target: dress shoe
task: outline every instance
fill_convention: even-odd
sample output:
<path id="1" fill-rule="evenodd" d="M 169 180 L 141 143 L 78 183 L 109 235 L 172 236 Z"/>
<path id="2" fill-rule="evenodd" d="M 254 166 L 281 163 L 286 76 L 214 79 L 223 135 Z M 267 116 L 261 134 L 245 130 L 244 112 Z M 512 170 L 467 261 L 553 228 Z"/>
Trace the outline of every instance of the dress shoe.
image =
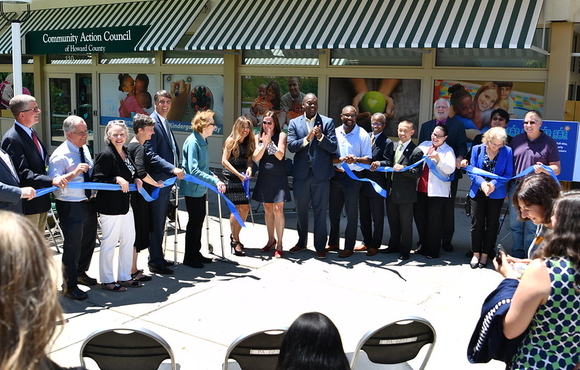
<path id="1" fill-rule="evenodd" d="M 327 245 L 325 248 L 325 249 L 327 252 L 330 251 L 335 251 L 339 250 L 339 246 L 333 246 Z"/>
<path id="2" fill-rule="evenodd" d="M 399 253 L 399 250 L 396 249 L 391 247 L 387 247 L 387 248 L 378 251 L 381 252 L 379 253 L 386 254 Z"/>
<path id="3" fill-rule="evenodd" d="M 185 261 L 184 260 L 183 265 L 194 268 L 203 268 L 204 266 L 204 265 L 201 261 L 197 260 L 194 260 L 190 261 Z"/>
<path id="4" fill-rule="evenodd" d="M 470 266 L 473 270 L 474 269 L 478 268 L 479 264 L 479 261 L 477 257 L 473 256 L 470 262 Z"/>
<path id="5" fill-rule="evenodd" d="M 326 258 L 326 251 L 318 251 L 316 252 L 317 258 L 322 259 Z"/>
<path id="6" fill-rule="evenodd" d="M 97 284 L 97 280 L 88 276 L 86 273 L 83 273 L 83 274 L 77 277 L 77 283 L 88 286 L 93 286 Z"/>
<path id="7" fill-rule="evenodd" d="M 163 262 L 164 266 L 168 267 L 173 266 L 174 266 L 175 263 L 173 261 L 165 260 Z"/>
<path id="8" fill-rule="evenodd" d="M 301 251 L 306 250 L 306 247 L 304 246 L 296 245 L 290 249 L 290 253 L 296 253 Z"/>
<path id="9" fill-rule="evenodd" d="M 158 266 L 150 265 L 149 266 L 149 270 L 151 273 L 166 274 L 173 274 L 174 272 L 173 270 L 163 265 Z"/>
<path id="10" fill-rule="evenodd" d="M 281 250 L 276 250 L 274 253 L 274 257 L 277 258 L 282 258 L 283 256 L 283 251 Z"/>
<path id="11" fill-rule="evenodd" d="M 363 244 L 360 245 L 355 247 L 354 250 L 356 252 L 363 251 L 367 251 L 367 246 Z"/>
<path id="12" fill-rule="evenodd" d="M 353 255 L 354 252 L 351 250 L 345 249 L 339 253 L 339 257 L 342 258 L 347 258 Z"/>
<path id="13" fill-rule="evenodd" d="M 452 244 L 450 243 L 442 243 L 441 248 L 446 252 L 453 252 L 454 248 Z"/>
<path id="14" fill-rule="evenodd" d="M 410 258 L 410 254 L 405 252 L 403 252 L 399 255 L 398 259 L 403 261 L 411 259 Z"/>
<path id="15" fill-rule="evenodd" d="M 76 300 L 83 300 L 87 298 L 88 298 L 88 294 L 77 287 L 73 287 L 75 288 L 70 288 L 68 289 L 63 293 L 65 297 Z"/>
<path id="16" fill-rule="evenodd" d="M 213 261 L 213 259 L 207 258 L 201 255 L 200 255 L 195 259 L 198 261 L 202 263 L 212 263 Z"/>
<path id="17" fill-rule="evenodd" d="M 378 248 L 370 248 L 370 246 L 367 250 L 367 251 L 366 255 L 369 256 L 376 256 L 374 255 L 378 254 L 379 250 Z"/>
<path id="18" fill-rule="evenodd" d="M 276 239 L 275 239 L 271 242 L 273 243 L 268 243 L 266 246 L 261 249 L 261 251 L 266 252 L 270 250 L 274 247 L 275 247 L 277 243 Z"/>

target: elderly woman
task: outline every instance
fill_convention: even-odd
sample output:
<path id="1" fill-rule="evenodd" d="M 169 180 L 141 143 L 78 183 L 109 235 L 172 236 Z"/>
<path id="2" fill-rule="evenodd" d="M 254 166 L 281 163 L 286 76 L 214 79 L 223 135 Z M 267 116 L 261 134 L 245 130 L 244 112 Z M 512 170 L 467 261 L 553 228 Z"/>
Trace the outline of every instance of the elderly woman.
<path id="1" fill-rule="evenodd" d="M 139 189 L 143 182 L 137 177 L 134 163 L 131 159 L 125 146 L 128 135 L 128 130 L 124 121 L 120 120 L 109 121 L 105 129 L 105 141 L 107 145 L 94 161 L 93 181 L 97 182 L 117 184 L 121 187 L 121 191 L 111 191 L 99 190 L 96 197 L 96 208 L 100 216 L 102 236 L 100 251 L 99 266 L 101 285 L 103 289 L 115 292 L 121 292 L 126 291 L 126 287 L 142 287 L 142 283 L 131 278 L 131 268 L 133 256 L 133 246 L 135 239 L 135 225 L 133 213 L 130 203 L 129 184 L 134 181 Z M 114 278 L 113 267 L 113 260 L 116 245 L 119 244 L 118 280 Z"/>
<path id="2" fill-rule="evenodd" d="M 536 232 L 535 237 L 527 249 L 526 257 L 533 258 L 535 252 L 542 248 L 544 237 L 547 230 L 552 228 L 552 220 L 551 220 L 553 204 L 560 194 L 561 188 L 559 183 L 551 176 L 541 173 L 535 173 L 527 176 L 518 184 L 512 200 L 513 206 L 517 210 L 520 221 L 526 221 L 530 220 L 536 227 Z"/>
<path id="3" fill-rule="evenodd" d="M 254 159 L 259 162 L 259 172 L 253 195 L 253 199 L 264 204 L 265 218 L 268 236 L 268 242 L 261 250 L 266 252 L 275 247 L 274 257 L 279 258 L 283 256 L 282 238 L 285 226 L 283 207 L 285 201 L 290 201 L 290 194 L 284 161 L 287 142 L 287 135 L 281 129 L 276 113 L 270 110 L 264 115 L 259 136 L 256 136 Z M 275 238 L 275 232 L 278 239 Z"/>
<path id="4" fill-rule="evenodd" d="M 484 268 L 488 262 L 488 255 L 492 253 L 497 239 L 497 234 L 499 227 L 499 219 L 503 203 L 507 193 L 507 182 L 513 172 L 513 157 L 511 148 L 507 147 L 507 135 L 504 129 L 500 127 L 492 127 L 483 136 L 483 144 L 473 147 L 470 162 L 475 167 L 507 179 L 493 179 L 469 172 L 472 183 L 469 194 L 472 201 L 471 239 L 473 256 L 470 264 L 471 268 Z"/>
<path id="5" fill-rule="evenodd" d="M 444 125 L 437 125 L 433 130 L 430 141 L 425 141 L 418 146 L 434 165 L 434 170 L 438 171 L 439 177 L 432 172 L 427 163 L 424 164 L 422 174 L 417 187 L 417 201 L 414 205 L 414 217 L 420 239 L 422 243 L 419 253 L 423 254 L 429 259 L 438 258 L 444 225 L 443 218 L 443 213 L 447 199 L 451 197 L 451 182 L 442 180 L 455 172 L 455 164 L 456 158 L 453 149 L 445 143 L 448 136 L 448 128 Z"/>
<path id="6" fill-rule="evenodd" d="M 553 230 L 547 234 L 544 248 L 539 252 L 538 257 L 529 263 L 522 276 L 503 320 L 503 334 L 509 339 L 515 338 L 526 332 L 511 362 L 510 369 L 577 369 L 580 362 L 580 225 L 580 192 L 574 191 L 564 194 L 555 201 L 551 219 Z M 501 253 L 501 264 L 494 263 L 498 271 L 507 279 L 518 279 L 521 275 L 513 268 L 513 259 Z"/>
<path id="7" fill-rule="evenodd" d="M 22 216 L 12 212 L 0 211 L 0 335 L 2 342 L 0 349 L 0 370 L 51 370 L 64 369 L 49 359 L 47 352 L 54 339 L 57 323 L 64 321 L 60 304 L 56 294 L 57 287 L 56 270 L 53 253 L 47 246 L 44 237 L 33 224 Z"/>
<path id="8" fill-rule="evenodd" d="M 183 167 L 186 173 L 195 177 L 200 180 L 216 187 L 220 193 L 225 193 L 226 185 L 216 177 L 209 169 L 209 159 L 207 138 L 212 135 L 215 129 L 215 125 L 213 117 L 215 113 L 210 110 L 197 112 L 191 123 L 192 133 L 186 140 L 183 147 Z M 186 181 L 181 181 L 180 192 L 184 197 L 189 218 L 186 230 L 185 252 L 183 264 L 193 268 L 203 268 L 205 263 L 212 263 L 211 259 L 204 257 L 201 253 L 201 239 L 203 223 L 206 213 L 206 198 L 207 186 Z"/>
<path id="9" fill-rule="evenodd" d="M 560 172 L 560 157 L 556 141 L 540 130 L 542 123 L 541 113 L 530 109 L 524 116 L 523 128 L 524 132 L 515 136 L 509 145 L 513 149 L 514 165 L 514 176 L 519 174 L 531 166 L 534 166 L 534 173 L 546 172 L 539 164 L 543 164 L 551 168 L 557 176 Z M 534 238 L 536 228 L 531 221 L 523 222 L 518 219 L 518 212 L 510 203 L 510 229 L 512 233 L 512 256 L 520 258 L 524 258 L 528 247 Z M 509 197 L 512 199 L 519 181 L 515 180 L 510 182 L 509 189 Z"/>
<path id="10" fill-rule="evenodd" d="M 243 182 L 247 176 L 249 179 L 252 175 L 253 162 L 252 156 L 254 149 L 254 136 L 251 121 L 247 118 L 243 116 L 237 118 L 232 128 L 232 132 L 225 142 L 222 156 L 222 160 L 224 181 L 227 189 L 225 194 L 232 202 L 235 206 L 242 220 L 245 220 L 250 209 L 250 202 L 244 189 Z M 245 256 L 244 246 L 240 241 L 239 235 L 241 230 L 241 226 L 232 213 L 230 219 L 231 234 L 230 239 L 232 252 L 237 256 Z"/>

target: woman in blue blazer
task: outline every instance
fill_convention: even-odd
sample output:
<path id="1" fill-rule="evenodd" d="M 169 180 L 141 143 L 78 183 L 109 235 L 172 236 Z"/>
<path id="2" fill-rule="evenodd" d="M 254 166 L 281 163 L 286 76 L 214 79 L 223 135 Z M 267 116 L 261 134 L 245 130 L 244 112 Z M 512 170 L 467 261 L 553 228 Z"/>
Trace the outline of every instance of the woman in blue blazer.
<path id="1" fill-rule="evenodd" d="M 507 135 L 505 129 L 498 126 L 490 129 L 484 134 L 481 145 L 473 146 L 470 162 L 472 166 L 500 176 L 505 179 L 492 179 L 475 174 L 469 173 L 472 183 L 469 194 L 472 206 L 471 239 L 473 256 L 470 263 L 471 268 L 484 268 L 488 261 L 488 255 L 492 253 L 497 239 L 497 234 L 499 227 L 499 219 L 503 203 L 507 193 L 507 180 L 513 175 L 513 156 L 511 148 L 507 146 Z"/>

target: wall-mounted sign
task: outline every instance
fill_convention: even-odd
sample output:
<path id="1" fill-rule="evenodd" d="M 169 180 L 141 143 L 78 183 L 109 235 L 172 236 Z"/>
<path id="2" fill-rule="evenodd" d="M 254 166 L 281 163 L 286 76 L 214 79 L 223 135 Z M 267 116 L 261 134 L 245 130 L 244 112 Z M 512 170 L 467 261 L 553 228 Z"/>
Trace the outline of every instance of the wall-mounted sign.
<path id="1" fill-rule="evenodd" d="M 86 29 L 74 29 L 35 31 L 28 32 L 25 37 L 25 44 L 23 52 L 26 54 L 59 54 L 100 53 L 123 53 L 135 51 L 135 47 L 149 28 L 149 26 L 128 26 L 126 27 L 94 28 Z"/>

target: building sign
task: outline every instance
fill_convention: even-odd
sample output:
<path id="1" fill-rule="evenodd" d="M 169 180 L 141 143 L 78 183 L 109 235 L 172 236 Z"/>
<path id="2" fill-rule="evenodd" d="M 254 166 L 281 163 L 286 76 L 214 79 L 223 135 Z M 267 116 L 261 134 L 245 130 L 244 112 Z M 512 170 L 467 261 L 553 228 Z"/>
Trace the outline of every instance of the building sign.
<path id="1" fill-rule="evenodd" d="M 576 154 L 580 139 L 579 132 L 579 123 L 570 121 L 561 121 L 543 120 L 541 130 L 556 141 L 560 155 L 561 172 L 558 178 L 561 181 L 580 181 L 580 168 L 578 168 L 580 161 L 576 161 Z M 522 119 L 510 119 L 506 129 L 507 134 L 513 137 L 524 132 Z"/>
<path id="2" fill-rule="evenodd" d="M 123 27 L 53 30 L 28 32 L 25 37 L 25 46 L 23 52 L 26 54 L 58 54 L 99 53 L 115 53 L 135 51 L 135 47 L 149 28 L 149 26 L 129 26 Z"/>

